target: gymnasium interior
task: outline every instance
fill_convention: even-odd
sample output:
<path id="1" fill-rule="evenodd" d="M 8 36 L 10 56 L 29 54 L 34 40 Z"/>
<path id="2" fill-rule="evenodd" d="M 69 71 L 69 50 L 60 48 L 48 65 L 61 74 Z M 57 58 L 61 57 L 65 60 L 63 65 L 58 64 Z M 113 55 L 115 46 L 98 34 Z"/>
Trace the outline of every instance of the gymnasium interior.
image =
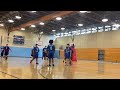
<path id="1" fill-rule="evenodd" d="M 0 11 L 0 48 L 8 44 L 11 50 L 9 53 L 8 60 L 0 59 L 0 79 L 120 79 L 120 23 L 120 11 Z M 50 66 L 52 67 L 47 66 L 48 60 L 42 60 L 42 49 L 49 44 L 49 40 L 53 40 L 55 47 L 55 57 L 54 55 L 55 66 Z M 76 51 L 76 61 L 72 61 L 72 65 L 65 66 L 63 62 L 64 58 L 64 50 L 67 44 L 74 44 Z M 32 63 L 30 63 L 31 57 L 31 50 L 35 44 L 38 44 L 40 50 L 39 54 L 38 65 L 36 65 L 35 61 Z"/>

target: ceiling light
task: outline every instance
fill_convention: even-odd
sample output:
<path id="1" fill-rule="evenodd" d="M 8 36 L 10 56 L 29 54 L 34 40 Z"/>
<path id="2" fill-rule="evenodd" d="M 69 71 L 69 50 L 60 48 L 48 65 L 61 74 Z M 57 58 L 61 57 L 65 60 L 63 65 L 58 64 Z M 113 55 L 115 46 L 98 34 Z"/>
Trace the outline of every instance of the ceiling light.
<path id="1" fill-rule="evenodd" d="M 87 13 L 91 13 L 91 11 L 87 11 Z"/>
<path id="2" fill-rule="evenodd" d="M 59 37 L 61 36 L 57 36 L 55 37 Z"/>
<path id="3" fill-rule="evenodd" d="M 85 32 L 88 34 L 92 32 L 90 31 Z"/>
<path id="4" fill-rule="evenodd" d="M 4 26 L 4 24 L 0 24 L 0 26 Z"/>
<path id="5" fill-rule="evenodd" d="M 66 35 L 69 33 L 64 33 Z"/>
<path id="6" fill-rule="evenodd" d="M 59 36 L 61 34 L 59 33 L 55 35 Z"/>
<path id="7" fill-rule="evenodd" d="M 10 23 L 12 23 L 15 22 L 11 19 L 7 21 Z"/>
<path id="8" fill-rule="evenodd" d="M 30 12 L 35 13 L 37 11 L 32 11 Z"/>
<path id="9" fill-rule="evenodd" d="M 61 17 L 57 17 L 56 20 L 61 20 L 62 18 Z"/>
<path id="10" fill-rule="evenodd" d="M 40 33 L 43 34 L 43 32 Z"/>
<path id="11" fill-rule="evenodd" d="M 80 11 L 80 13 L 86 13 L 88 11 Z"/>
<path id="12" fill-rule="evenodd" d="M 120 27 L 120 24 L 114 24 L 111 26 Z"/>
<path id="13" fill-rule="evenodd" d="M 83 24 L 78 24 L 78 26 L 83 26 Z"/>
<path id="14" fill-rule="evenodd" d="M 97 30 L 96 26 L 95 28 L 92 28 L 92 31 L 96 31 Z"/>
<path id="15" fill-rule="evenodd" d="M 102 19 L 102 22 L 107 22 L 109 20 L 107 19 Z"/>
<path id="16" fill-rule="evenodd" d="M 76 33 L 76 35 L 79 35 L 81 33 Z"/>
<path id="17" fill-rule="evenodd" d="M 31 25 L 31 27 L 37 27 L 35 25 Z"/>
<path id="18" fill-rule="evenodd" d="M 86 32 L 82 32 L 81 34 L 86 34 Z"/>
<path id="19" fill-rule="evenodd" d="M 71 36 L 71 34 L 68 34 L 68 36 Z"/>
<path id="20" fill-rule="evenodd" d="M 115 27 L 113 27 L 112 30 L 119 30 Z"/>
<path id="21" fill-rule="evenodd" d="M 15 16 L 16 19 L 21 19 L 21 17 L 19 16 Z"/>
<path id="22" fill-rule="evenodd" d="M 25 30 L 25 28 L 21 28 L 21 30 Z"/>
<path id="23" fill-rule="evenodd" d="M 44 23 L 42 22 L 40 22 L 40 25 L 44 25 Z"/>
<path id="24" fill-rule="evenodd" d="M 61 30 L 65 30 L 65 28 L 61 28 Z"/>
<path id="25" fill-rule="evenodd" d="M 112 26 L 105 26 L 106 28 L 109 27 L 108 28 Z"/>
<path id="26" fill-rule="evenodd" d="M 54 32 L 57 30 L 52 30 Z"/>
<path id="27" fill-rule="evenodd" d="M 69 36 L 65 34 L 64 36 Z"/>
<path id="28" fill-rule="evenodd" d="M 97 28 L 102 29 L 104 27 L 99 27 Z"/>
<path id="29" fill-rule="evenodd" d="M 76 33 L 78 31 L 72 31 L 72 33 Z"/>
<path id="30" fill-rule="evenodd" d="M 63 37 L 63 35 L 65 34 L 61 33 L 61 37 Z"/>

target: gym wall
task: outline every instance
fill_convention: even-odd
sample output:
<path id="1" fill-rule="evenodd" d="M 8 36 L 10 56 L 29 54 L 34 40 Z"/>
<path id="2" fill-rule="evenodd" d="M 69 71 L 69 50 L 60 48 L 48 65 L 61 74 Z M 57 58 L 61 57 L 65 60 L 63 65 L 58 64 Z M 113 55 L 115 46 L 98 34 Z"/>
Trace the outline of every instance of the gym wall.
<path id="1" fill-rule="evenodd" d="M 1 40 L 0 42 L 0 46 L 4 46 L 5 46 L 7 42 L 12 50 L 12 53 L 11 51 L 9 56 L 16 57 L 30 57 L 31 53 L 31 50 L 32 46 L 36 44 L 36 42 L 38 39 L 36 35 L 32 33 L 27 30 L 23 31 L 19 30 L 21 31 L 14 31 L 10 33 L 10 35 L 9 44 L 7 41 L 7 32 L 4 28 L 0 28 L 0 41 L 1 39 L 1 35 L 2 37 L 2 45 L 1 44 Z M 55 40 L 55 36 L 51 35 L 47 36 L 49 35 L 44 35 L 42 36 L 40 41 L 44 42 L 43 43 L 43 44 L 40 48 L 39 58 L 40 57 L 42 57 L 42 49 L 43 47 L 48 45 L 49 44 L 49 40 L 51 39 Z M 25 36 L 25 43 L 26 44 L 22 45 L 13 44 L 13 36 L 16 35 Z M 56 52 L 55 57 L 59 58 L 59 52 L 58 54 L 59 50 L 56 50 Z"/>
<path id="2" fill-rule="evenodd" d="M 79 35 L 75 36 L 74 41 L 77 51 L 77 55 L 78 59 L 94 60 L 98 60 L 98 50 L 105 50 L 105 58 L 103 58 L 107 61 L 120 61 L 120 30 L 116 30 L 116 31 L 103 32 L 99 32 L 91 34 L 89 34 Z M 69 37 L 60 37 L 55 40 L 56 46 L 58 49 L 62 44 L 65 49 L 66 44 L 71 42 L 71 37 L 67 36 Z M 61 49 L 61 55 L 64 55 L 62 54 L 63 52 Z M 62 57 L 64 56 L 59 56 Z"/>
<path id="3" fill-rule="evenodd" d="M 9 45 L 10 46 L 23 47 L 28 47 L 26 48 L 30 47 L 29 48 L 36 44 L 36 42 L 38 39 L 36 35 L 32 33 L 28 30 L 23 31 L 19 30 L 20 31 L 15 31 L 11 32 L 9 38 L 10 36 L 9 43 L 7 41 L 7 32 L 4 28 L 0 28 L 0 40 L 2 35 L 2 44 L 3 46 L 6 45 L 7 42 Z M 25 38 L 25 43 L 26 44 L 22 45 L 13 44 L 13 36 L 15 35 L 24 36 Z M 39 40 L 43 42 L 43 45 L 40 47 L 42 48 L 46 45 L 50 44 L 49 43 L 49 40 L 52 39 L 56 40 L 54 39 L 56 38 L 52 35 L 47 36 L 49 35 L 42 35 L 41 40 Z M 0 43 L 1 45 L 1 41 Z"/>
<path id="4" fill-rule="evenodd" d="M 117 31 L 102 32 L 95 33 L 91 34 L 77 35 L 75 37 L 74 44 L 75 42 L 76 48 L 120 48 L 120 30 L 115 30 Z M 71 39 L 71 37 L 69 36 L 65 36 L 67 37 L 58 37 L 55 41 L 57 49 L 58 47 L 59 49 L 60 45 L 63 45 L 65 49 L 66 44 L 72 42 Z"/>

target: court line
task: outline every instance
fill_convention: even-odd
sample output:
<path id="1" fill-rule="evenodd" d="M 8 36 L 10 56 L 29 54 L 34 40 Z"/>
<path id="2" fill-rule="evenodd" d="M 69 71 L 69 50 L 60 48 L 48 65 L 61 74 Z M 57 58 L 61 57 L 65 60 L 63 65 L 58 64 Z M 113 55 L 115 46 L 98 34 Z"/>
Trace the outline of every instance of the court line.
<path id="1" fill-rule="evenodd" d="M 10 76 L 15 78 L 19 79 L 21 79 L 17 77 L 7 73 L 0 71 L 0 72 Z"/>
<path id="2" fill-rule="evenodd" d="M 41 69 L 38 70 L 38 71 L 41 76 L 46 79 L 48 79 L 48 78 L 41 74 L 40 71 Z M 44 68 L 48 67 L 46 66 L 42 67 Z"/>
<path id="3" fill-rule="evenodd" d="M 42 68 L 38 70 L 38 72 L 43 78 L 48 79 L 50 79 L 46 77 L 40 73 L 40 70 L 42 70 Z M 49 67 L 48 64 L 47 66 L 43 66 L 43 68 Z"/>

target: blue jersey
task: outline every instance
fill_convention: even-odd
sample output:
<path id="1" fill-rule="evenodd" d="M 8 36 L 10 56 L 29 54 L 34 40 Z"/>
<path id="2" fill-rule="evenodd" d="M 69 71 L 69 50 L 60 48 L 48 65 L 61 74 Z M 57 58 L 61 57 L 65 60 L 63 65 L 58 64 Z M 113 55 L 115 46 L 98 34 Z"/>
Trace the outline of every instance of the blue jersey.
<path id="1" fill-rule="evenodd" d="M 55 46 L 53 44 L 49 44 L 47 48 L 48 52 L 54 52 L 55 50 Z"/>
<path id="2" fill-rule="evenodd" d="M 43 52 L 47 53 L 45 52 L 47 52 L 47 48 L 43 48 Z"/>
<path id="3" fill-rule="evenodd" d="M 64 56 L 66 56 L 67 52 L 66 48 L 65 50 L 64 48 Z"/>
<path id="4" fill-rule="evenodd" d="M 69 52 L 70 54 L 72 49 L 69 47 L 70 48 L 66 48 L 64 51 L 64 53 L 68 54 Z"/>
<path id="5" fill-rule="evenodd" d="M 10 48 L 7 46 L 6 46 L 3 48 L 5 52 L 9 52 Z"/>
<path id="6" fill-rule="evenodd" d="M 56 47 L 52 44 L 49 44 L 47 48 L 48 52 L 48 58 L 54 58 L 55 48 Z"/>
<path id="7" fill-rule="evenodd" d="M 64 50 L 64 55 L 66 58 L 70 58 L 72 53 L 71 52 L 72 49 L 69 47 Z"/>
<path id="8" fill-rule="evenodd" d="M 34 47 L 33 50 L 34 54 L 38 54 L 39 52 L 39 48 L 38 47 Z"/>

